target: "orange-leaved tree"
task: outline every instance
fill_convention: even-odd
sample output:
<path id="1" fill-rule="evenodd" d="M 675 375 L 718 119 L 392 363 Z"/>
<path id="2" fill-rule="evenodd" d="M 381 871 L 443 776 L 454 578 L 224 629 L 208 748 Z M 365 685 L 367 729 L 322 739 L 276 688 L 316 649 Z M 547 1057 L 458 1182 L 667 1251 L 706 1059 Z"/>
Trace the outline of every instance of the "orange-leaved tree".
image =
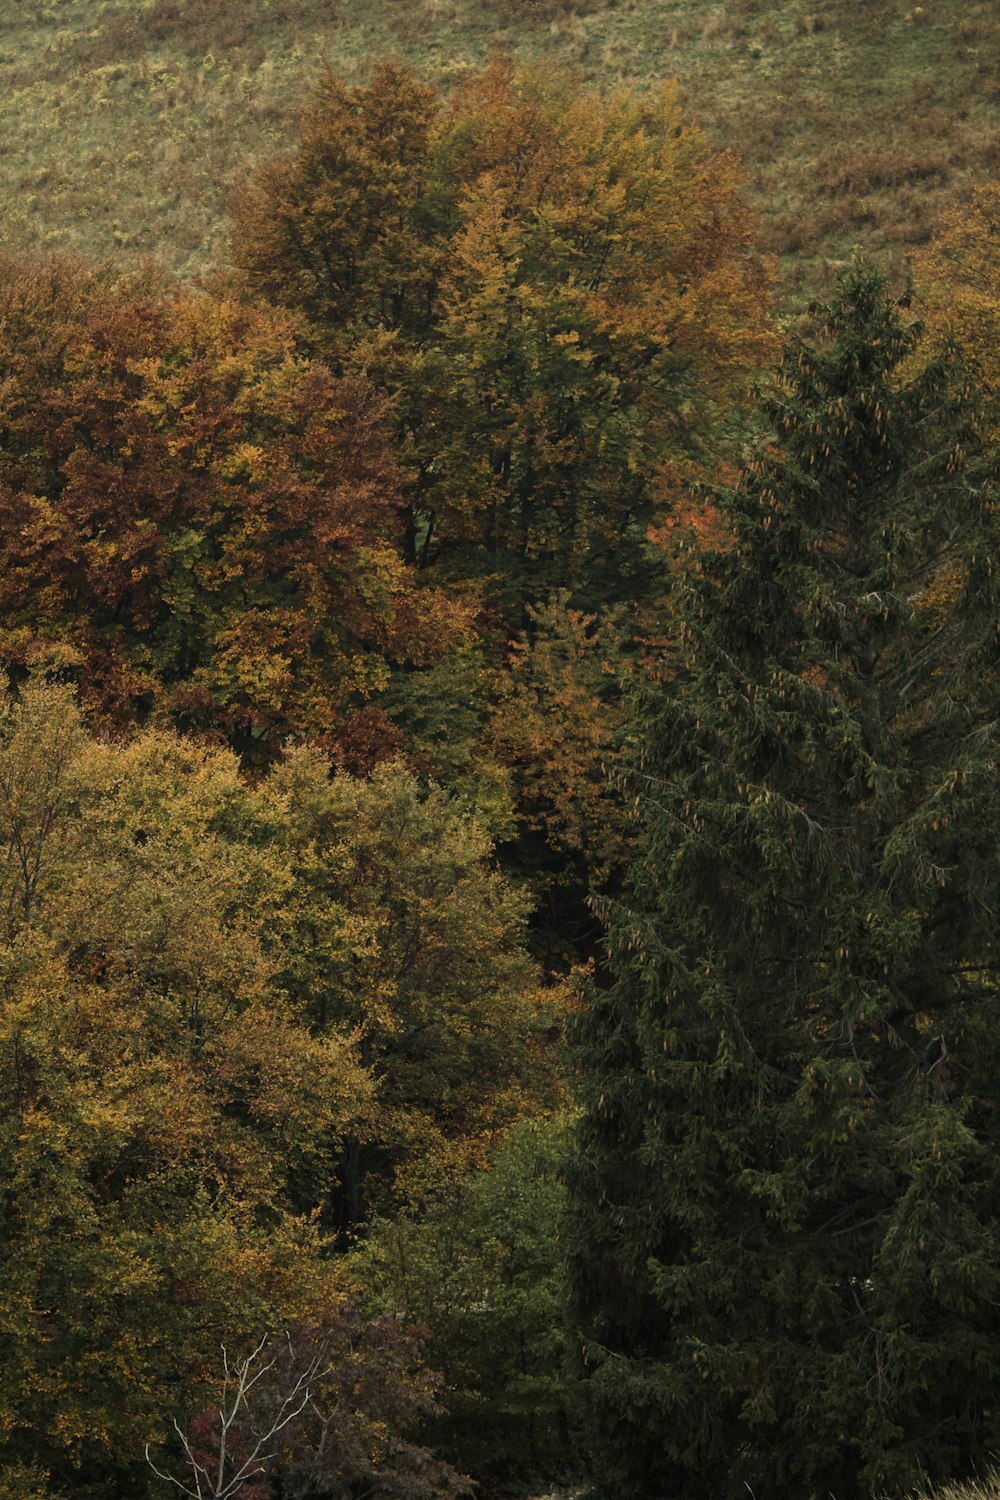
<path id="1" fill-rule="evenodd" d="M 712 153 L 682 115 L 674 88 L 602 98 L 567 81 L 495 64 L 440 101 L 400 67 L 379 66 L 366 87 L 352 89 L 328 77 L 304 117 L 300 148 L 263 168 L 235 204 L 233 253 L 246 290 L 278 300 L 305 315 L 313 345 L 342 370 L 363 369 L 394 397 L 397 440 L 410 480 L 408 541 L 413 557 L 446 563 L 451 576 L 485 576 L 493 599 L 519 622 L 522 604 L 565 585 L 577 604 L 632 596 L 643 589 L 645 528 L 652 512 L 651 477 L 663 453 L 693 447 L 720 403 L 773 353 L 765 270 L 755 253 L 735 158 Z"/>
<path id="2" fill-rule="evenodd" d="M 293 319 L 221 298 L 183 295 L 144 276 L 125 279 L 68 260 L 6 265 L 0 284 L 0 363 L 5 397 L 0 462 L 0 657 L 15 668 L 46 660 L 75 671 L 86 705 L 113 724 L 164 715 L 182 727 L 226 735 L 242 748 L 272 747 L 292 731 L 322 737 L 349 764 L 363 766 L 396 748 L 398 733 L 372 702 L 396 662 L 428 661 L 467 633 L 462 609 L 418 581 L 402 559 L 401 491 L 386 429 L 385 402 L 365 379 L 339 377 L 297 352 Z"/>
<path id="3" fill-rule="evenodd" d="M 1000 428 L 1000 181 L 977 186 L 967 201 L 945 213 L 930 244 L 915 258 L 918 287 L 932 340 L 953 339 L 972 371 L 992 424 Z"/>

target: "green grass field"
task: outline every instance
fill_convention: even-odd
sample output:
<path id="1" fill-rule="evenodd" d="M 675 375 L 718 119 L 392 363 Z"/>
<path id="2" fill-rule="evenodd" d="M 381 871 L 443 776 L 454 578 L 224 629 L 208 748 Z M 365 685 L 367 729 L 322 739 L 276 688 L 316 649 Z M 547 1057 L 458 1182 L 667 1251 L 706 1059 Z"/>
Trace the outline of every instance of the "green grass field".
<path id="1" fill-rule="evenodd" d="M 186 276 L 200 272 L 224 251 L 227 195 L 258 158 L 293 141 L 296 111 L 324 61 L 361 81 L 373 56 L 392 55 L 444 83 L 499 50 L 542 65 L 558 62 L 603 85 L 678 76 L 690 111 L 714 142 L 742 154 L 765 245 L 780 253 L 788 291 L 818 285 L 857 240 L 897 259 L 926 238 L 940 209 L 970 186 L 996 175 L 1000 164 L 1000 9 L 993 0 L 816 0 L 583 0 L 575 7 L 566 0 L 16 0 L 0 16 L 0 182 L 5 238 L 16 247 L 76 247 L 92 255 L 151 254 Z"/>

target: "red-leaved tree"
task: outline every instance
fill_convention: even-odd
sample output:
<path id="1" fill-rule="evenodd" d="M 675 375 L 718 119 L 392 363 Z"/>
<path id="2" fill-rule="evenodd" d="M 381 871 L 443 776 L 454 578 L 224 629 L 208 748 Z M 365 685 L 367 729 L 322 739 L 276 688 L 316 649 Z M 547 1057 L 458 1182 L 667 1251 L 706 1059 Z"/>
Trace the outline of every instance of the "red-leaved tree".
<path id="1" fill-rule="evenodd" d="M 224 1347 L 222 1379 L 217 1400 L 198 1413 L 185 1430 L 174 1421 L 182 1452 L 165 1470 L 146 1456 L 157 1475 L 193 1500 L 293 1500 L 308 1496 L 364 1497 L 368 1500 L 458 1500 L 471 1494 L 471 1484 L 408 1434 L 437 1412 L 440 1378 L 424 1365 L 422 1353 L 426 1330 L 402 1327 L 388 1316 L 366 1321 L 351 1305 L 343 1303 L 275 1338 L 263 1337 L 249 1354 L 234 1359 Z"/>

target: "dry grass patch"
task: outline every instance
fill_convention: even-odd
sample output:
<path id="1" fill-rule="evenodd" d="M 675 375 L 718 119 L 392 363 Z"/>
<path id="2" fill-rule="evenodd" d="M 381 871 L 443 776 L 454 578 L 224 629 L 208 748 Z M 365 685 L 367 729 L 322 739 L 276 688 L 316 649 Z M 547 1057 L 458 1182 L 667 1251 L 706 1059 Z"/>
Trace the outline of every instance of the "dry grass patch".
<path id="1" fill-rule="evenodd" d="M 924 239 L 938 209 L 1000 167 L 1000 11 L 993 0 L 933 0 L 919 8 L 904 0 L 801 0 L 783 7 L 761 0 L 229 0 L 61 0 L 24 0 L 0 16 L 0 205 L 8 239 L 22 245 L 70 244 L 92 254 L 153 251 L 182 273 L 202 271 L 222 247 L 229 191 L 257 160 L 292 141 L 296 113 L 324 58 L 353 81 L 363 80 L 373 57 L 393 54 L 444 84 L 502 49 L 540 66 L 569 65 L 591 81 L 639 85 L 675 73 L 690 111 L 715 143 L 741 152 L 765 244 L 783 255 L 786 287 L 792 289 L 859 241 L 898 260 Z"/>

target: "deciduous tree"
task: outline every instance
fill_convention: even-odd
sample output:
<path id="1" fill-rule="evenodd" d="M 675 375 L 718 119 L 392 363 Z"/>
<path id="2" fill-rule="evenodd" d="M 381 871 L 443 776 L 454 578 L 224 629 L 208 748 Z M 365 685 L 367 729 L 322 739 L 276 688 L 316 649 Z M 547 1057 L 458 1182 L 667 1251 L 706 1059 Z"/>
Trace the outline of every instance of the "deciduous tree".
<path id="1" fill-rule="evenodd" d="M 433 1356 L 447 1384 L 446 1408 L 429 1429 L 436 1446 L 460 1467 L 474 1473 L 483 1495 L 503 1495 L 514 1487 L 542 1490 L 564 1482 L 586 1464 L 585 1444 L 575 1428 L 574 1394 L 565 1335 L 563 1265 L 560 1236 L 565 1193 L 562 1175 L 569 1125 L 565 1116 L 520 1121 L 507 1132 L 490 1161 L 489 1169 L 453 1175 L 442 1194 L 422 1213 L 405 1212 L 376 1220 L 352 1259 L 351 1270 L 360 1276 L 367 1302 L 396 1316 L 426 1323 L 434 1329 Z"/>
<path id="2" fill-rule="evenodd" d="M 88 709 L 118 726 L 155 714 L 188 729 L 226 735 L 243 751 L 274 752 L 289 732 L 317 736 L 348 765 L 362 769 L 398 748 L 400 736 L 374 701 L 396 662 L 427 662 L 468 637 L 467 610 L 433 589 L 418 588 L 402 557 L 401 495 L 385 423 L 385 405 L 363 378 L 339 378 L 297 353 L 294 326 L 286 316 L 202 296 L 193 298 L 133 279 L 117 285 L 109 274 L 66 262 L 6 266 L 0 298 L 0 364 L 5 382 L 4 429 L 0 437 L 0 657 L 15 669 L 46 659 L 74 671 Z"/>
<path id="3" fill-rule="evenodd" d="M 557 1100 L 562 1092 L 551 1044 L 561 1025 L 565 999 L 557 988 L 544 988 L 522 945 L 528 904 L 491 865 L 492 840 L 467 810 L 440 789 L 423 790 L 415 776 L 399 764 L 380 767 L 366 782 L 343 775 L 330 779 L 328 762 L 311 750 L 291 751 L 259 790 L 259 835 L 288 879 L 262 908 L 267 946 L 288 992 L 304 1005 L 319 1035 L 357 1029 L 361 1057 L 375 1079 L 377 1106 L 366 1126 L 347 1144 L 329 1189 L 328 1222 L 340 1228 L 356 1226 L 373 1202 L 382 1207 L 484 1157 L 497 1134 L 530 1108 Z"/>
<path id="4" fill-rule="evenodd" d="M 318 1495 L 364 1496 L 374 1500 L 459 1500 L 472 1494 L 469 1483 L 409 1435 L 420 1423 L 438 1414 L 440 1379 L 424 1365 L 421 1329 L 400 1326 L 387 1316 L 365 1321 L 351 1305 L 343 1303 L 293 1327 L 283 1336 L 261 1339 L 253 1350 L 241 1357 L 222 1350 L 223 1373 L 217 1404 L 203 1409 L 185 1430 L 174 1421 L 183 1456 L 179 1472 L 164 1472 L 146 1451 L 155 1473 L 193 1500 L 266 1500 L 277 1492 L 286 1500 Z"/>
<path id="5" fill-rule="evenodd" d="M 274 877 L 237 833 L 243 790 L 235 757 L 152 732 L 130 746 L 103 744 L 86 735 L 67 688 L 35 684 L 5 710 L 0 725 L 0 1121 L 0 1462 L 40 1467 L 75 1496 L 142 1493 L 140 1451 L 179 1390 L 201 1381 L 205 1356 L 226 1330 L 286 1324 L 329 1288 L 316 1227 L 299 1211 L 290 1186 L 317 1154 L 331 1160 L 365 1113 L 372 1089 L 349 1027 L 316 1034 L 281 985 L 262 942 L 258 893 Z"/>
<path id="6" fill-rule="evenodd" d="M 243 281 L 307 315 L 315 346 L 342 368 L 363 368 L 394 397 L 399 450 L 411 480 L 409 542 L 414 557 L 447 561 L 451 575 L 488 577 L 491 597 L 517 619 L 520 606 L 558 586 L 572 589 L 577 603 L 625 597 L 642 587 L 651 466 L 664 449 L 690 446 L 718 400 L 770 352 L 765 275 L 754 256 L 734 158 L 713 155 L 681 114 L 674 90 L 605 99 L 498 63 L 460 87 L 445 106 L 397 68 L 378 68 L 368 86 L 352 90 L 327 78 L 305 115 L 299 151 L 265 168 L 236 205 L 233 246 Z"/>
<path id="7" fill-rule="evenodd" d="M 938 341 L 947 338 L 955 340 L 973 371 L 989 408 L 994 441 L 1000 429 L 1000 213 L 1000 183 L 993 182 L 975 188 L 968 201 L 945 214 L 930 245 L 915 258 L 921 289 L 921 301 L 928 318 L 929 333 Z"/>

